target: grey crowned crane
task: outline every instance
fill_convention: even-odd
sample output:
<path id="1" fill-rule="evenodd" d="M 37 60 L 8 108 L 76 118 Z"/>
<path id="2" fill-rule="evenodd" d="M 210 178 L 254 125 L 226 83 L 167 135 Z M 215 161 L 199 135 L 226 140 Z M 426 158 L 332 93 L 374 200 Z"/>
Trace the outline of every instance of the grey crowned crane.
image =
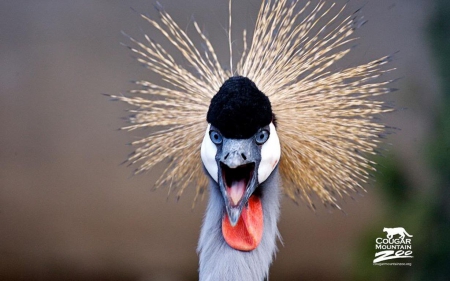
<path id="1" fill-rule="evenodd" d="M 280 144 L 274 124 L 275 120 L 268 97 L 263 94 L 249 78 L 239 76 L 235 76 L 226 80 L 212 100 L 207 115 L 208 124 L 201 148 L 201 158 L 210 180 L 210 197 L 199 241 L 198 250 L 200 257 L 200 280 L 262 280 L 266 276 L 276 248 L 276 239 L 279 235 L 277 227 L 279 212 L 279 185 L 278 164 L 281 152 Z"/>
<path id="2" fill-rule="evenodd" d="M 242 38 L 243 53 L 235 68 L 233 64 L 233 51 L 231 31 L 231 1 L 228 37 L 230 61 L 228 69 L 222 68 L 212 44 L 194 20 L 193 26 L 201 42 L 195 41 L 159 6 L 160 21 L 156 21 L 145 15 L 140 15 L 165 36 L 182 57 L 181 63 L 163 47 L 146 35 L 143 42 L 130 38 L 134 46 L 129 48 L 138 56 L 138 61 L 164 79 L 164 84 L 147 81 L 135 81 L 140 88 L 123 95 L 111 96 L 133 106 L 130 123 L 124 130 L 155 127 L 155 131 L 147 137 L 131 143 L 138 147 L 128 160 L 132 164 L 141 163 L 135 173 L 150 169 L 156 164 L 170 158 L 167 168 L 156 183 L 157 188 L 166 184 L 170 190 L 178 189 L 178 197 L 191 184 L 198 190 L 194 201 L 209 187 L 209 200 L 198 245 L 200 280 L 262 280 L 266 278 L 276 249 L 280 194 L 285 194 L 294 200 L 303 199 L 309 206 L 314 206 L 310 197 L 313 193 L 325 204 L 337 207 L 336 200 L 348 193 L 363 189 L 362 183 L 366 182 L 374 164 L 367 157 L 373 153 L 387 127 L 374 121 L 376 115 L 393 111 L 376 97 L 391 91 L 387 86 L 390 82 L 376 79 L 389 70 L 384 68 L 389 56 L 335 72 L 333 66 L 350 51 L 349 43 L 354 40 L 352 34 L 364 21 L 355 13 L 343 17 L 343 10 L 321 1 L 314 5 L 309 2 L 304 5 L 295 0 L 263 0 L 250 43 L 245 29 Z"/>

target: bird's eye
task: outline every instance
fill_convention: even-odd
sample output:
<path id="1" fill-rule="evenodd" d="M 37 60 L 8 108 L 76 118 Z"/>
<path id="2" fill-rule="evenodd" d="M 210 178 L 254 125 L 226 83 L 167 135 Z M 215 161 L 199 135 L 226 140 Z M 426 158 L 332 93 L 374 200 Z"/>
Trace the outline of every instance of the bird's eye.
<path id="1" fill-rule="evenodd" d="M 260 145 L 264 144 L 268 139 L 270 135 L 269 131 L 267 130 L 261 130 L 256 134 L 255 139 L 256 143 Z"/>
<path id="2" fill-rule="evenodd" d="M 215 144 L 218 145 L 222 143 L 223 139 L 221 135 L 218 131 L 213 130 L 209 133 L 211 141 Z"/>

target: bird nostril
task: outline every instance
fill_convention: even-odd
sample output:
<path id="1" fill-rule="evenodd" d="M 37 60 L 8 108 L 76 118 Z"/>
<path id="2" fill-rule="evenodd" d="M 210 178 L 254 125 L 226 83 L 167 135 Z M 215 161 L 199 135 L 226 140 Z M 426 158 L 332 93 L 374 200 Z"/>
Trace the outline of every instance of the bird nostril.
<path id="1" fill-rule="evenodd" d="M 245 160 L 247 160 L 247 158 L 244 153 L 241 153 L 242 158 Z"/>
<path id="2" fill-rule="evenodd" d="M 225 159 L 227 159 L 229 155 L 229 154 L 228 152 L 224 158 Z"/>

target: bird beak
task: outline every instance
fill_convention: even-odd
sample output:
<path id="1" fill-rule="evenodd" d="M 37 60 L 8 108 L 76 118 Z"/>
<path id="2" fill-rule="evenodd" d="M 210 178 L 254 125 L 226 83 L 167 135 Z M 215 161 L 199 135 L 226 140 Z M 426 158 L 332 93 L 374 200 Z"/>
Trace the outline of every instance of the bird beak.
<path id="1" fill-rule="evenodd" d="M 225 203 L 226 210 L 231 226 L 235 226 L 240 218 L 243 208 L 248 204 L 248 200 L 255 190 L 258 185 L 258 180 L 257 173 L 259 164 L 261 160 L 261 155 L 252 138 L 248 139 L 224 139 L 222 150 L 216 159 L 218 160 L 218 169 L 219 174 L 218 181 Z"/>

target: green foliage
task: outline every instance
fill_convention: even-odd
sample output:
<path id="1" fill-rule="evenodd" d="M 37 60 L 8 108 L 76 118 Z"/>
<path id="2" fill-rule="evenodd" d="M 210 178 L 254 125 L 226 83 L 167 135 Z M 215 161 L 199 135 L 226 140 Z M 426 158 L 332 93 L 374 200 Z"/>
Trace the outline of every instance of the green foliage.
<path id="1" fill-rule="evenodd" d="M 386 203 L 385 209 L 386 213 L 381 220 L 382 224 L 378 223 L 362 238 L 360 250 L 354 257 L 353 276 L 355 280 L 449 280 L 450 270 L 450 108 L 450 0 L 435 0 L 434 14 L 431 18 L 428 33 L 440 79 L 442 92 L 442 101 L 436 106 L 437 110 L 435 117 L 433 132 L 423 145 L 427 147 L 427 155 L 422 155 L 434 173 L 435 178 L 433 186 L 424 188 L 420 190 L 414 190 L 402 168 L 402 164 L 392 156 L 377 160 L 381 165 L 377 180 Z M 412 244 L 414 256 L 411 267 L 393 266 L 374 267 L 370 262 L 374 257 L 375 250 L 374 246 L 376 237 L 383 236 L 379 234 L 383 227 L 389 225 L 401 226 L 414 235 Z"/>

